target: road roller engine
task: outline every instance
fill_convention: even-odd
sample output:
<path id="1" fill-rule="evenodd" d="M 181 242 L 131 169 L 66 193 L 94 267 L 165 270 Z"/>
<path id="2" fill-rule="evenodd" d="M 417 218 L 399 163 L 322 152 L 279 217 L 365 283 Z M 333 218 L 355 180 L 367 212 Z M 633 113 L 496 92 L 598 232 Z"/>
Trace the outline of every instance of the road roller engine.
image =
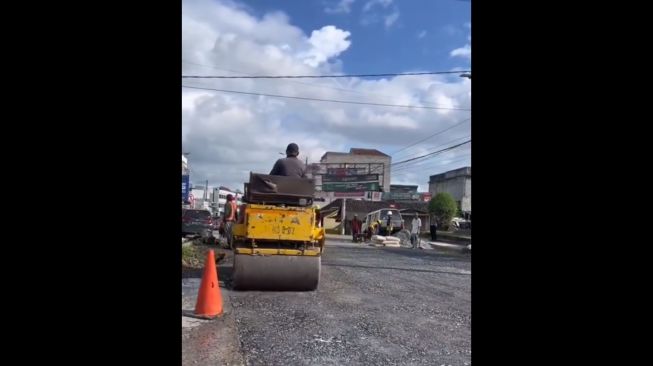
<path id="1" fill-rule="evenodd" d="M 234 241 L 233 286 L 235 290 L 266 290 L 311 291 L 317 288 L 320 276 L 321 256 L 324 250 L 325 234 L 319 222 L 318 210 L 314 205 L 314 185 L 311 179 L 250 173 L 249 183 L 245 183 L 243 202 L 233 232 Z"/>

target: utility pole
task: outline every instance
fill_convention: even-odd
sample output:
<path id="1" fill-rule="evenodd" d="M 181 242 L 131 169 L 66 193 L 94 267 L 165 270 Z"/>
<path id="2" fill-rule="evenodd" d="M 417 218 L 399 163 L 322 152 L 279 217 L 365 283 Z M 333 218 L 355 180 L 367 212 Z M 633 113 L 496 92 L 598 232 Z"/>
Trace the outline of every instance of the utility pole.
<path id="1" fill-rule="evenodd" d="M 205 188 L 203 196 L 203 200 L 204 202 L 207 201 L 208 184 L 208 180 L 206 180 Z"/>
<path id="2" fill-rule="evenodd" d="M 345 235 L 346 215 L 346 198 L 343 197 L 341 215 L 341 235 Z"/>

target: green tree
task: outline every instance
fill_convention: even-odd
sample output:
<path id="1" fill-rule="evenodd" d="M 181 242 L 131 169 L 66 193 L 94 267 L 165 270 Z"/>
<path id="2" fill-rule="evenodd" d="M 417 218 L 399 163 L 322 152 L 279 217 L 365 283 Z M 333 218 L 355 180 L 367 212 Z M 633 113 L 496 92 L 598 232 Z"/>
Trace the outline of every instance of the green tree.
<path id="1" fill-rule="evenodd" d="M 454 199 L 450 194 L 445 192 L 442 192 L 437 194 L 433 197 L 429 203 L 429 212 L 435 217 L 439 227 L 445 230 L 448 230 L 452 219 L 458 211 L 457 203 Z"/>

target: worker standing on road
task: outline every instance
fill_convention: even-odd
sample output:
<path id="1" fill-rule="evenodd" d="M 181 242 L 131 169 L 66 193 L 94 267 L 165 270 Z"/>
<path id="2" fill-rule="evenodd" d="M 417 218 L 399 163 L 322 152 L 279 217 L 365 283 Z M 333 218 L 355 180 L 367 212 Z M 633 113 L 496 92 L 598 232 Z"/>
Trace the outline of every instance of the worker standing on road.
<path id="1" fill-rule="evenodd" d="M 355 214 L 351 222 L 352 234 L 353 242 L 357 242 L 359 240 L 362 223 L 358 218 L 356 214 Z"/>
<path id="2" fill-rule="evenodd" d="M 375 222 L 371 222 L 371 223 L 366 230 L 367 230 L 366 237 L 367 241 L 371 240 L 372 236 L 376 234 L 376 229 L 377 223 Z"/>
<path id="3" fill-rule="evenodd" d="M 436 217 L 432 217 L 431 219 L 430 232 L 432 242 L 437 240 L 437 221 Z"/>
<path id="4" fill-rule="evenodd" d="M 290 143 L 287 147 L 286 152 L 286 158 L 278 159 L 274 165 L 269 175 L 273 175 L 297 177 L 304 178 L 306 177 L 306 168 L 303 162 L 296 157 L 299 155 L 299 149 L 298 145 L 294 143 Z"/>
<path id="5" fill-rule="evenodd" d="M 413 249 L 420 248 L 421 250 L 419 234 L 421 229 L 422 223 L 417 213 L 415 213 L 415 216 L 412 221 L 411 226 L 411 243 L 413 247 Z"/>
<path id="6" fill-rule="evenodd" d="M 225 234 L 227 241 L 228 247 L 233 250 L 233 225 L 237 218 L 237 207 L 236 203 L 232 194 L 228 194 L 226 198 L 227 202 L 224 209 L 224 213 L 223 217 L 224 223 Z"/>
<path id="7" fill-rule="evenodd" d="M 388 212 L 386 227 L 386 231 L 385 235 L 387 236 L 391 236 L 393 233 L 392 216 L 392 212 Z"/>

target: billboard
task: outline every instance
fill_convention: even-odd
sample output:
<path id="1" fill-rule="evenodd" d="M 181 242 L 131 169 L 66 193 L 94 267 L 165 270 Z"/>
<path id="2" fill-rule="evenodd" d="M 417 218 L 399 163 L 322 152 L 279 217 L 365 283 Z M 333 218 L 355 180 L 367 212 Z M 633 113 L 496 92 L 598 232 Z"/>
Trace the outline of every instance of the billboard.
<path id="1" fill-rule="evenodd" d="M 375 182 L 350 182 L 328 183 L 322 183 L 322 191 L 329 192 L 349 192 L 372 191 L 379 191 L 379 181 Z"/>
<path id="2" fill-rule="evenodd" d="M 374 201 L 381 201 L 382 199 L 382 192 L 371 192 L 371 200 Z"/>
<path id="3" fill-rule="evenodd" d="M 390 192 L 393 193 L 409 193 L 416 194 L 418 189 L 418 185 L 391 185 L 390 188 Z"/>
<path id="4" fill-rule="evenodd" d="M 186 203 L 187 202 L 189 201 L 189 196 L 190 186 L 189 179 L 189 175 L 182 175 L 182 202 Z"/>
<path id="5" fill-rule="evenodd" d="M 378 182 L 379 178 L 378 174 L 358 175 L 334 175 L 328 174 L 322 176 L 322 183 L 341 182 Z"/>
<path id="6" fill-rule="evenodd" d="M 327 168 L 327 175 L 349 176 L 365 174 L 367 173 L 367 168 L 361 167 L 363 168 Z"/>
<path id="7" fill-rule="evenodd" d="M 335 192 L 334 195 L 335 197 L 340 198 L 354 198 L 365 197 L 366 192 Z"/>

